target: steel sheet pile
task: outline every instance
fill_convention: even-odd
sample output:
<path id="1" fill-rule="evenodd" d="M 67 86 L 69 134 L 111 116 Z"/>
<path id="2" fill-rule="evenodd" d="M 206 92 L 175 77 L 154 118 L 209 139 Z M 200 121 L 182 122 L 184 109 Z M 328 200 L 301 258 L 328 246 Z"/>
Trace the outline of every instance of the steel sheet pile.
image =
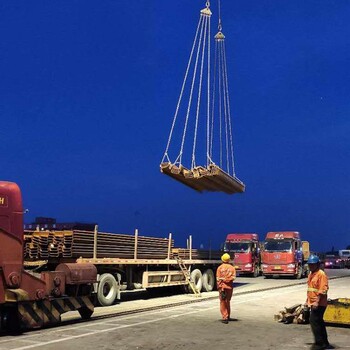
<path id="1" fill-rule="evenodd" d="M 230 175 L 214 164 L 210 164 L 208 168 L 197 166 L 190 170 L 181 165 L 179 167 L 169 162 L 165 162 L 160 164 L 161 172 L 190 187 L 200 192 L 205 191 L 220 191 L 228 194 L 241 193 L 245 192 L 245 185 L 237 178 Z"/>
<path id="2" fill-rule="evenodd" d="M 174 248 L 172 253 L 182 259 L 186 260 L 191 258 L 197 260 L 220 260 L 220 258 L 222 254 L 223 253 L 219 251 L 205 250 L 192 249 L 191 253 L 190 254 L 190 249 L 178 248 Z"/>
<path id="3" fill-rule="evenodd" d="M 36 231 L 25 233 L 24 259 L 35 259 L 39 258 L 43 259 L 54 258 L 80 258 L 78 257 L 92 258 L 94 249 L 94 232 L 86 231 Z M 136 238 L 132 235 L 125 234 L 105 233 L 99 232 L 97 235 L 97 258 L 116 258 L 133 259 L 135 256 L 135 243 L 137 247 L 137 259 L 166 259 L 168 256 L 169 242 L 169 238 L 159 238 L 140 236 Z M 171 240 L 170 247 L 172 249 L 175 241 Z"/>

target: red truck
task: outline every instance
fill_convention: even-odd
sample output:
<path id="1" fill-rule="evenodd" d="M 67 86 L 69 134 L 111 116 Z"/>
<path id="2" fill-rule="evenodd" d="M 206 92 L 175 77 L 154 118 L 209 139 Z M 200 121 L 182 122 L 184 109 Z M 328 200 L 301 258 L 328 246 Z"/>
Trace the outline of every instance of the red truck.
<path id="1" fill-rule="evenodd" d="M 233 257 L 236 270 L 240 275 L 246 274 L 255 277 L 259 276 L 260 272 L 260 260 L 259 239 L 257 234 L 253 233 L 232 233 L 227 235 L 226 240 L 224 246 L 224 251 L 235 257 Z"/>
<path id="2" fill-rule="evenodd" d="M 74 310 L 78 310 L 82 318 L 89 318 L 94 310 L 93 284 L 97 282 L 97 268 L 92 264 L 63 263 L 58 265 L 54 271 L 46 271 L 39 274 L 30 273 L 24 270 L 23 261 L 23 211 L 21 191 L 15 183 L 0 181 L 0 238 L 1 242 L 0 249 L 0 330 L 6 330 L 17 331 L 23 328 L 37 328 L 45 325 L 59 323 L 63 313 Z"/>
<path id="3" fill-rule="evenodd" d="M 274 275 L 279 275 L 292 276 L 299 279 L 306 275 L 308 270 L 307 261 L 310 254 L 309 249 L 309 243 L 306 241 L 301 241 L 299 232 L 285 231 L 281 232 L 268 232 L 265 240 L 262 254 L 262 273 L 267 278 L 271 277 Z"/>

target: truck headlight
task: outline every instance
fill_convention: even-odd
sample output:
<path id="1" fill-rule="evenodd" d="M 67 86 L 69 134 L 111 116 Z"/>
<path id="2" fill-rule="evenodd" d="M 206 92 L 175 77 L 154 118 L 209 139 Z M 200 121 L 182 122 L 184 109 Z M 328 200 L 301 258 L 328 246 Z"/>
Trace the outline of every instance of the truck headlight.
<path id="1" fill-rule="evenodd" d="M 295 268 L 295 264 L 289 264 L 288 263 L 287 268 Z"/>
<path id="2" fill-rule="evenodd" d="M 252 266 L 252 264 L 249 263 L 244 266 L 247 268 L 253 267 Z"/>

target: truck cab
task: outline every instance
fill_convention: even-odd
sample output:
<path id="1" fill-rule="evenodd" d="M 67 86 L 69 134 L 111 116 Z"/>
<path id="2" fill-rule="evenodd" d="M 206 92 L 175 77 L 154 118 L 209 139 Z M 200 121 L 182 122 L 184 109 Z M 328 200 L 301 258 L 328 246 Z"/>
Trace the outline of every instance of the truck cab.
<path id="1" fill-rule="evenodd" d="M 342 249 L 344 250 L 339 250 L 339 256 L 340 258 L 343 262 L 345 268 L 350 268 L 350 250 L 348 249 Z"/>
<path id="2" fill-rule="evenodd" d="M 260 258 L 259 239 L 257 234 L 253 233 L 231 233 L 227 235 L 226 240 L 224 246 L 224 251 L 230 254 L 237 272 L 241 275 L 250 275 L 254 277 L 259 276 L 260 272 Z"/>
<path id="3" fill-rule="evenodd" d="M 271 277 L 274 275 L 280 275 L 293 276 L 299 279 L 305 275 L 307 271 L 307 266 L 306 262 L 309 255 L 309 249 L 308 242 L 302 242 L 300 238 L 300 232 L 284 231 L 282 232 L 268 232 L 265 240 L 262 255 L 262 267 L 263 275 L 267 277 Z"/>

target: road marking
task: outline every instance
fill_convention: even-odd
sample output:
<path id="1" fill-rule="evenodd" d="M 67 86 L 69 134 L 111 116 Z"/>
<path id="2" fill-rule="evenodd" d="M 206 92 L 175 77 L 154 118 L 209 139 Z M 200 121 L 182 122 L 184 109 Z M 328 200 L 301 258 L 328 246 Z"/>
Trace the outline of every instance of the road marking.
<path id="1" fill-rule="evenodd" d="M 12 350 L 19 350 L 30 349 L 47 345 L 77 338 L 82 338 L 99 333 L 103 333 L 120 329 L 127 328 L 149 323 L 152 323 L 168 319 L 173 319 L 190 314 L 202 312 L 219 308 L 217 307 L 218 299 L 211 298 L 202 302 L 176 306 L 170 308 L 147 311 L 130 315 L 121 316 L 115 315 L 115 324 L 112 317 L 108 320 L 97 321 L 91 320 L 91 322 L 77 325 L 63 325 L 50 330 L 43 330 L 35 331 L 35 334 L 31 335 L 21 336 L 21 340 L 31 342 L 28 338 L 43 336 L 47 337 L 58 332 L 63 332 L 79 330 L 85 328 L 86 332 L 82 334 L 56 339 L 46 342 L 40 342 L 39 344 L 23 346 L 11 349 Z M 306 294 L 306 284 L 300 285 L 290 286 L 284 290 L 280 288 L 274 290 L 264 291 L 253 293 L 237 295 L 232 296 L 234 305 L 255 301 L 261 301 L 261 299 L 270 298 L 274 295 L 278 296 L 279 295 L 291 293 L 305 289 Z M 148 316 L 161 313 L 165 314 L 172 311 L 172 315 L 150 320 L 123 325 L 119 324 L 125 320 L 130 320 L 144 316 Z M 107 329 L 96 331 L 91 331 L 87 328 L 106 324 L 110 326 L 114 326 Z M 11 339 L 0 340 L 0 343 L 5 343 L 14 342 L 20 339 L 9 338 Z M 187 310 L 192 308 L 196 310 L 188 312 L 178 313 L 182 309 Z M 332 281 L 332 285 L 342 282 L 340 278 Z M 198 310 L 199 305 L 203 306 L 210 305 L 214 305 L 215 302 L 215 306 L 199 309 Z M 173 313 L 175 310 L 176 314 Z"/>
<path id="2" fill-rule="evenodd" d="M 20 342 L 28 342 L 33 343 L 37 345 L 39 345 L 43 343 L 44 342 L 38 341 L 27 339 L 19 339 L 21 338 L 17 339 L 16 337 L 15 341 Z"/>
<path id="3" fill-rule="evenodd" d="M 61 342 L 68 341 L 75 339 L 108 332 L 137 326 L 166 320 L 173 319 L 184 316 L 201 312 L 206 312 L 210 310 L 217 309 L 217 305 L 204 308 L 189 311 L 181 314 L 171 315 L 150 320 L 142 321 L 124 325 L 120 325 L 106 329 L 102 330 L 95 331 L 91 331 L 83 334 L 70 336 L 45 342 L 45 343 L 36 344 L 23 346 L 11 349 L 12 350 L 21 350 L 32 349 L 36 347 L 38 348 L 42 346 L 53 344 Z M 271 292 L 279 293 L 279 295 L 291 293 L 295 292 L 295 289 L 300 289 L 301 286 L 296 286 L 295 288 L 286 290 L 282 293 L 281 290 L 273 291 L 270 291 L 268 295 L 265 295 L 254 298 L 251 298 L 251 295 L 248 295 L 246 300 L 235 301 L 235 304 L 241 304 L 266 298 L 272 298 Z M 202 303 L 212 304 L 214 303 L 217 304 L 217 300 L 209 300 Z M 139 314 L 132 317 L 126 317 L 123 319 L 127 319 L 140 316 Z M 161 312 L 158 310 L 152 313 L 152 314 Z M 90 326 L 94 326 L 91 324 L 84 327 Z M 191 307 L 194 304 L 190 304 Z M 240 296 L 242 299 L 243 295 Z M 73 330 L 76 328 L 74 326 Z M 151 313 L 147 313 L 148 315 Z M 239 296 L 235 297 L 238 298 Z M 146 313 L 143 314 L 146 315 Z"/>

